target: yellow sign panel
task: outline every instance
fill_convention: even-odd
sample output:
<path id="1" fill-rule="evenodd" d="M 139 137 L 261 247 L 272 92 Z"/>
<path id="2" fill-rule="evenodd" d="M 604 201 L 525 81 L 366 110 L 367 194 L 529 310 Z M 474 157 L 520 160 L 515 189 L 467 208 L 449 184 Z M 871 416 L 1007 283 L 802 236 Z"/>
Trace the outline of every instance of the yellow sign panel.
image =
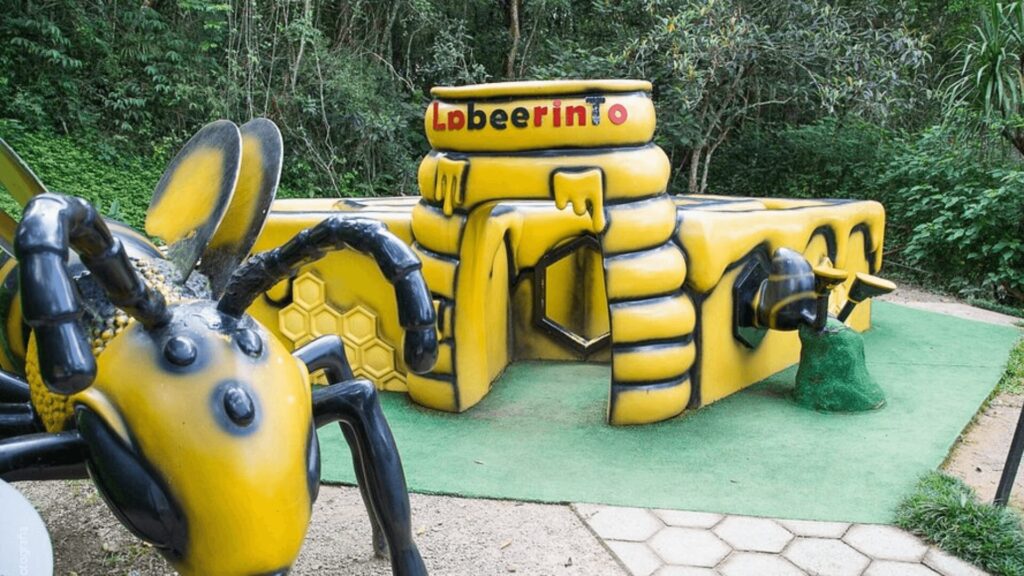
<path id="1" fill-rule="evenodd" d="M 485 152 L 506 152 L 554 149 L 633 146 L 646 144 L 652 139 L 655 127 L 655 110 L 646 83 L 596 83 L 590 84 L 565 84 L 545 95 L 507 83 L 502 90 L 489 85 L 460 89 L 434 89 L 435 100 L 428 107 L 424 124 L 428 140 L 435 149 L 446 151 Z"/>

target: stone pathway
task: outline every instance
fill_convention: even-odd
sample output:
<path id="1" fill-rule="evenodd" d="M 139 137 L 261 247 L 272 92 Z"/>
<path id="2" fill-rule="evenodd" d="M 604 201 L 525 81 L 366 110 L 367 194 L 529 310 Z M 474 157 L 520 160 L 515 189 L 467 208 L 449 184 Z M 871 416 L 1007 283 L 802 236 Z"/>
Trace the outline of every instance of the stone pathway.
<path id="1" fill-rule="evenodd" d="M 986 572 L 927 545 L 915 537 L 893 526 L 772 519 L 669 510 L 655 510 L 576 504 L 572 507 L 633 576 L 985 576 Z"/>

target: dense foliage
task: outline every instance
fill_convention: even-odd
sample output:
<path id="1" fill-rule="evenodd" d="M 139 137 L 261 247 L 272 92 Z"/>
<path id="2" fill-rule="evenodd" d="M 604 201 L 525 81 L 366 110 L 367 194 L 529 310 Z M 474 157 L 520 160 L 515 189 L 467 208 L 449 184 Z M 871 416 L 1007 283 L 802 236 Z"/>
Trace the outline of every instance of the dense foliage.
<path id="1" fill-rule="evenodd" d="M 967 296 L 996 297 L 1002 300 L 1024 301 L 1024 169 L 986 156 L 971 139 L 964 141 L 961 134 L 936 127 L 926 131 L 916 139 L 897 143 L 877 180 L 875 197 L 882 201 L 893 216 L 889 229 L 889 249 L 904 264 L 929 272 L 930 280 Z"/>
<path id="2" fill-rule="evenodd" d="M 779 0 L 385 0 L 142 0 L 132 3 L 103 0 L 6 0 L 0 21 L 0 113 L 5 137 L 40 143 L 59 133 L 86 149 L 89 159 L 64 150 L 62 163 L 85 161 L 80 189 L 92 182 L 92 160 L 160 165 L 188 134 L 210 119 L 269 116 L 282 128 L 286 141 L 285 193 L 296 197 L 415 193 L 415 166 L 426 148 L 421 115 L 434 85 L 536 78 L 637 77 L 653 81 L 659 118 L 658 142 L 672 158 L 671 192 L 883 199 L 889 205 L 889 263 L 933 285 L 1020 305 L 1023 293 L 1020 155 L 1006 153 L 1024 128 L 1021 112 L 1024 12 L 1020 3 L 991 0 Z M 148 185 L 117 195 L 117 208 L 130 220 L 139 217 Z"/>
<path id="3" fill-rule="evenodd" d="M 675 162 L 674 190 L 704 191 L 712 154 L 744 121 L 756 115 L 782 114 L 804 122 L 832 114 L 856 113 L 878 120 L 916 107 L 920 95 L 914 80 L 929 60 L 923 35 L 898 24 L 896 13 L 871 3 L 838 5 L 817 0 L 788 0 L 768 3 L 749 0 L 631 0 L 614 2 L 587 0 L 492 1 L 398 0 L 385 2 L 296 0 L 209 2 L 194 0 L 145 0 L 141 3 L 13 0 L 0 28 L 0 114 L 34 125 L 70 132 L 97 131 L 142 147 L 178 138 L 213 117 L 271 116 L 282 127 L 293 155 L 288 176 L 312 192 L 409 192 L 416 159 L 424 150 L 420 116 L 432 85 L 503 79 L 573 77 L 641 77 L 655 82 L 661 142 Z"/>

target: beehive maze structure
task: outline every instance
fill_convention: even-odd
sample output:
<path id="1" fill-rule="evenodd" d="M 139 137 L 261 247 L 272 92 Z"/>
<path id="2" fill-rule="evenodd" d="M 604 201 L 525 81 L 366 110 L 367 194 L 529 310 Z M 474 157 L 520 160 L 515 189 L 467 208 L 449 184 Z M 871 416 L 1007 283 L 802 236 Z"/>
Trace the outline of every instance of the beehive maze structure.
<path id="1" fill-rule="evenodd" d="M 388 286 L 369 260 L 351 252 L 334 253 L 268 293 L 250 311 L 297 346 L 319 334 L 337 331 L 345 341 L 354 369 L 387 390 L 406 391 L 418 404 L 451 412 L 465 411 L 480 401 L 510 362 L 529 359 L 610 362 L 609 423 L 636 424 L 660 421 L 720 399 L 797 361 L 800 343 L 795 333 L 738 326 L 736 284 L 762 270 L 776 248 L 792 248 L 816 265 L 827 263 L 848 271 L 876 272 L 881 264 L 884 211 L 876 202 L 779 200 L 667 195 L 670 161 L 653 141 L 656 121 L 649 83 L 636 81 L 510 83 L 435 89 L 423 123 L 432 148 L 417 172 L 420 197 L 343 200 L 286 200 L 276 202 L 256 249 L 268 248 L 331 213 L 381 219 L 418 254 L 437 310 L 441 344 L 437 366 L 427 375 L 410 374 L 393 351 L 402 345 L 395 307 Z M 856 329 L 868 328 L 871 308 L 863 304 L 848 321 Z M 843 286 L 834 292 L 829 307 L 835 311 L 846 302 Z"/>

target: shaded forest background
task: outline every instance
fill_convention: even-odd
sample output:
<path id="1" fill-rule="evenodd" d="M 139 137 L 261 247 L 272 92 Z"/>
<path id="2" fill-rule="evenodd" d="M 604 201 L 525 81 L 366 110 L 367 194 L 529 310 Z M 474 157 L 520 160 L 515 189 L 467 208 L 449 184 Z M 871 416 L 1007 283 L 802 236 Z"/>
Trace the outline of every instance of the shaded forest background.
<path id="1" fill-rule="evenodd" d="M 0 0 L 0 134 L 28 160 L 51 188 L 88 197 L 108 213 L 138 225 L 163 164 L 198 126 L 222 116 L 240 123 L 254 116 L 268 116 L 280 125 L 287 145 L 282 196 L 303 197 L 415 194 L 415 165 L 428 148 L 421 123 L 431 86 L 525 79 L 622 77 L 652 80 L 659 121 L 657 140 L 672 160 L 671 192 L 766 196 L 873 198 L 885 203 L 889 212 L 887 269 L 930 286 L 1019 308 L 1024 300 L 1024 126 L 1020 109 L 1024 85 L 1024 11 L 1020 2 L 916 0 L 867 1 L 763 0 L 229 0 Z"/>

